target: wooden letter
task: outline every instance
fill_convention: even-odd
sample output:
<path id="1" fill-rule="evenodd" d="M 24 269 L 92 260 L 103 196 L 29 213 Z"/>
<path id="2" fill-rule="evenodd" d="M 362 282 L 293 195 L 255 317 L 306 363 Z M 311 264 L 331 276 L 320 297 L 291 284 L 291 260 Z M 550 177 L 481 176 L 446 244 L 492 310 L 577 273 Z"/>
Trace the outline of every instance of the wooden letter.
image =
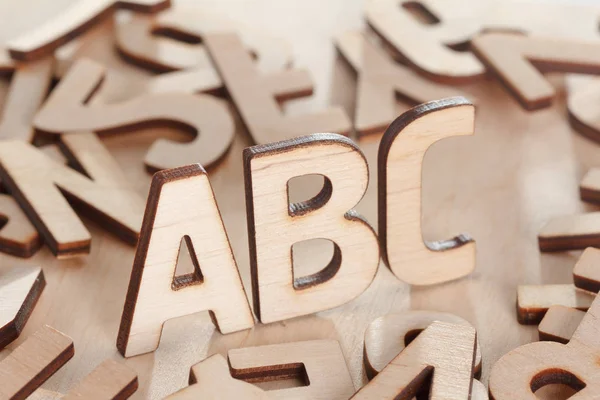
<path id="1" fill-rule="evenodd" d="M 471 392 L 476 345 L 476 331 L 471 327 L 440 322 L 434 322 L 427 328 L 383 369 L 378 375 L 352 397 L 352 400 L 380 399 L 385 400 L 410 400 L 431 381 L 429 400 L 462 400 L 470 398 Z"/>
<path id="2" fill-rule="evenodd" d="M 600 290 L 600 250 L 595 248 L 587 248 L 582 254 L 574 267 L 573 273 L 574 283 L 576 287 L 588 291 L 598 293 Z"/>
<path id="3" fill-rule="evenodd" d="M 21 64 L 16 65 L 2 112 L 2 116 L 0 122 L 0 139 L 18 139 L 30 142 L 33 140 L 33 120 L 35 115 L 47 94 L 52 79 L 53 63 L 53 57 L 48 57 L 39 61 Z"/>
<path id="4" fill-rule="evenodd" d="M 372 133 L 382 133 L 395 117 L 396 94 L 409 99 L 412 103 L 417 104 L 437 99 L 460 95 L 460 91 L 451 87 L 436 84 L 420 76 L 407 67 L 395 62 L 388 57 L 365 37 L 365 35 L 357 31 L 350 31 L 338 36 L 336 40 L 336 46 L 358 75 L 358 83 L 354 126 L 360 136 Z"/>
<path id="5" fill-rule="evenodd" d="M 111 360 L 107 360 L 102 363 L 88 375 L 74 388 L 69 391 L 61 400 L 79 400 L 83 399 L 90 400 L 124 400 L 130 397 L 138 388 L 138 381 L 136 372 L 124 364 Z"/>
<path id="6" fill-rule="evenodd" d="M 374 378 L 377 374 L 403 350 L 407 344 L 411 341 L 422 331 L 436 321 L 450 323 L 463 326 L 472 327 L 469 322 L 453 314 L 440 312 L 426 311 L 407 311 L 400 313 L 388 314 L 375 320 L 369 325 L 365 334 L 364 345 L 364 362 L 367 375 L 370 379 Z M 475 370 L 476 375 L 481 372 L 481 351 L 478 343 L 476 351 Z"/>
<path id="7" fill-rule="evenodd" d="M 281 71 L 276 75 L 270 75 L 261 76 L 257 70 L 251 57 L 235 34 L 226 33 L 205 35 L 205 44 L 217 70 L 224 82 L 233 101 L 254 141 L 258 144 L 264 144 L 308 134 L 315 132 L 326 132 L 347 133 L 351 130 L 351 125 L 343 109 L 336 107 L 320 113 L 298 116 L 287 116 L 282 113 L 270 87 L 273 79 L 284 81 L 300 82 L 291 86 L 290 95 L 296 98 L 300 93 L 293 87 L 302 87 L 301 83 L 306 82 L 308 78 L 306 71 L 293 69 Z"/>
<path id="8" fill-rule="evenodd" d="M 19 336 L 34 308 L 46 284 L 43 272 L 40 267 L 20 266 L 0 270 L 0 350 L 13 341 Z"/>
<path id="9" fill-rule="evenodd" d="M 368 23 L 383 40 L 395 58 L 411 64 L 428 77 L 438 81 L 458 83 L 469 81 L 482 77 L 485 71 L 484 67 L 471 52 L 457 51 L 457 47 L 464 47 L 476 33 L 497 30 L 521 32 L 533 35 L 551 36 L 592 41 L 597 39 L 598 31 L 597 16 L 600 10 L 597 5 L 592 6 L 563 2 L 551 3 L 523 0 L 480 0 L 476 2 L 466 2 L 462 0 L 374 0 L 367 3 L 366 14 Z M 410 13 L 420 9 L 427 15 L 424 23 Z"/>
<path id="10" fill-rule="evenodd" d="M 579 250 L 589 247 L 596 247 L 600 246 L 600 212 L 592 212 L 583 214 L 557 217 L 552 219 L 543 227 L 538 235 L 538 240 L 540 251 L 556 251 Z"/>
<path id="11" fill-rule="evenodd" d="M 14 256 L 26 258 L 31 257 L 42 245 L 41 238 L 35 228 L 20 208 L 14 198 L 8 195 L 0 194 L 0 251 Z"/>
<path id="12" fill-rule="evenodd" d="M 69 73 L 52 93 L 48 100 L 35 118 L 35 126 L 43 131 L 59 135 L 65 132 L 87 131 L 92 130 L 107 133 L 125 129 L 131 129 L 147 123 L 168 123 L 194 128 L 197 137 L 190 143 L 178 143 L 162 139 L 155 142 L 146 156 L 145 162 L 150 171 L 176 167 L 186 163 L 200 162 L 208 166 L 220 159 L 233 140 L 234 127 L 232 119 L 224 103 L 212 96 L 181 93 L 168 93 L 139 96 L 126 101 L 111 105 L 90 105 L 83 104 L 101 82 L 105 72 L 102 66 L 89 60 L 80 60 L 70 69 Z"/>
<path id="13" fill-rule="evenodd" d="M 369 179 L 367 163 L 362 153 L 351 140 L 336 134 L 315 134 L 299 138 L 267 145 L 254 146 L 244 150 L 244 167 L 251 269 L 253 284 L 254 309 L 261 322 L 268 323 L 309 314 L 339 306 L 360 295 L 370 284 L 374 278 L 379 262 L 379 248 L 375 234 L 370 227 L 352 208 L 358 203 L 365 193 Z M 293 271 L 292 244 L 315 238 L 330 239 L 334 244 L 334 254 L 328 266 L 319 272 L 306 277 L 295 277 Z M 290 179 L 306 174 L 318 174 L 325 177 L 322 191 L 312 199 L 296 204 L 289 204 L 287 186 Z"/>
<path id="14" fill-rule="evenodd" d="M 74 349 L 72 339 L 49 326 L 45 326 L 36 332 L 0 362 L 0 398 L 4 399 L 17 400 L 25 399 L 47 380 L 50 376 L 63 366 L 74 354 Z"/>
<path id="15" fill-rule="evenodd" d="M 167 397 L 165 400 L 251 400 L 265 400 L 272 399 L 271 395 L 251 384 L 232 378 L 229 371 L 229 367 L 226 360 L 220 355 L 214 355 L 193 366 L 191 372 L 190 381 L 191 385 Z"/>
<path id="16" fill-rule="evenodd" d="M 31 30 L 9 41 L 8 46 L 10 54 L 15 60 L 30 61 L 52 54 L 54 50 L 85 31 L 98 20 L 107 15 L 111 15 L 116 8 L 123 8 L 143 12 L 157 12 L 170 6 L 170 0 L 80 0 L 62 13 Z"/>
<path id="17" fill-rule="evenodd" d="M 138 238 L 142 215 L 142 201 L 126 179 L 116 162 L 107 150 L 93 133 L 63 135 L 62 142 L 68 157 L 84 171 L 84 175 L 50 158 L 40 150 L 22 141 L 0 141 L 0 178 L 19 203 L 38 230 L 54 254 L 60 258 L 89 252 L 91 238 L 88 231 L 67 202 L 67 200 L 128 243 L 135 244 Z"/>
<path id="18" fill-rule="evenodd" d="M 498 77 L 525 109 L 533 110 L 549 106 L 555 93 L 554 88 L 545 80 L 543 76 L 535 67 L 548 71 L 600 74 L 600 44 L 583 41 L 536 37 L 505 33 L 487 33 L 473 39 L 472 44 L 475 53 Z"/>
<path id="19" fill-rule="evenodd" d="M 347 400 L 355 391 L 340 345 L 336 340 L 315 340 L 311 341 L 290 343 L 233 349 L 228 352 L 229 361 L 233 377 L 250 382 L 260 382 L 298 377 L 306 381 L 307 386 L 269 391 L 269 399 L 282 399 L 299 400 L 303 399 L 324 400 Z"/>
<path id="20" fill-rule="evenodd" d="M 579 290 L 572 284 L 558 284 L 554 285 L 519 285 L 517 295 L 517 315 L 519 323 L 524 324 L 538 324 L 542 319 L 550 307 L 557 305 L 574 308 L 585 311 L 590 307 L 594 298 L 594 294 L 585 291 Z"/>
<path id="21" fill-rule="evenodd" d="M 134 263 L 117 342 L 118 349 L 125 357 L 129 357 L 154 351 L 159 344 L 163 323 L 169 319 L 209 310 L 219 330 L 224 334 L 250 328 L 255 324 L 212 190 L 206 173 L 200 165 L 196 164 L 156 173 L 153 177 Z M 195 267 L 195 273 L 182 276 L 174 276 L 181 240 L 185 239 Z"/>
<path id="22" fill-rule="evenodd" d="M 116 46 L 125 58 L 143 67 L 150 68 L 160 72 L 166 72 L 184 69 L 201 69 L 205 71 L 207 88 L 212 83 L 211 91 L 222 88 L 222 81 L 216 72 L 202 43 L 193 44 L 180 41 L 170 37 L 158 36 L 152 32 L 165 31 L 173 32 L 173 36 L 179 35 L 201 41 L 205 34 L 232 31 L 239 33 L 245 45 L 256 58 L 257 68 L 263 72 L 275 72 L 288 67 L 292 62 L 292 52 L 288 43 L 281 39 L 256 31 L 202 7 L 179 5 L 150 17 L 137 13 L 131 13 L 128 18 L 116 18 Z"/>
<path id="23" fill-rule="evenodd" d="M 477 19 L 473 18 L 475 25 L 465 23 L 464 19 L 454 20 L 446 20 L 441 24 L 430 26 L 423 26 L 402 6 L 407 1 L 391 0 L 375 0 L 369 2 L 366 8 L 367 24 L 393 48 L 395 53 L 399 53 L 430 78 L 438 81 L 458 83 L 475 79 L 484 75 L 485 69 L 473 54 L 466 52 L 460 52 L 453 50 L 445 45 L 458 41 L 463 41 L 479 29 L 479 23 Z M 418 36 L 419 40 L 413 40 Z"/>
<path id="24" fill-rule="evenodd" d="M 597 297 L 567 345 L 551 342 L 540 342 L 527 344 L 511 351 L 498 360 L 491 370 L 490 381 L 490 393 L 492 398 L 496 400 L 538 400 L 534 392 L 542 387 L 551 384 L 565 384 L 580 392 L 572 398 L 590 399 L 597 398 L 600 393 L 600 382 L 598 378 L 600 371 L 598 360 L 600 356 L 600 338 L 598 334 L 600 310 L 600 301 Z"/>
<path id="25" fill-rule="evenodd" d="M 540 341 L 553 341 L 565 344 L 569 342 L 571 338 L 583 319 L 586 313 L 583 311 L 573 308 L 557 305 L 549 308 L 538 327 L 539 337 Z"/>
<path id="26" fill-rule="evenodd" d="M 475 267 L 475 244 L 469 236 L 462 234 L 448 240 L 424 243 L 421 232 L 421 194 L 422 178 L 421 173 L 423 158 L 428 148 L 436 142 L 445 138 L 455 136 L 472 135 L 474 131 L 474 106 L 464 98 L 456 97 L 422 104 L 406 112 L 394 121 L 387 129 L 381 141 L 378 158 L 379 204 L 379 233 L 384 258 L 392 271 L 399 279 L 414 285 L 426 285 L 435 284 L 459 278 L 471 273 Z"/>

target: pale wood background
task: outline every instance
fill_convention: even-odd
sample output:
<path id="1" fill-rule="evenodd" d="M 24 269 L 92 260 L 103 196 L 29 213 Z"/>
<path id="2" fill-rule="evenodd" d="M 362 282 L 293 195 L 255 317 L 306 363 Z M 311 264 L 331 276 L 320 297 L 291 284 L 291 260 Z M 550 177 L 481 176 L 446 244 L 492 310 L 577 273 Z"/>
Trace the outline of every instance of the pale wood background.
<path id="1" fill-rule="evenodd" d="M 516 285 L 524 283 L 568 283 L 579 252 L 540 254 L 537 244 L 537 231 L 551 217 L 599 209 L 579 201 L 578 182 L 589 167 L 600 165 L 600 147 L 571 130 L 567 121 L 563 80 L 554 76 L 552 80 L 559 90 L 559 97 L 552 108 L 532 113 L 523 111 L 495 80 L 460 87 L 478 99 L 475 137 L 448 139 L 432 147 L 425 158 L 423 202 L 424 236 L 429 240 L 446 238 L 460 232 L 469 232 L 477 241 L 477 269 L 471 276 L 451 283 L 423 288 L 409 286 L 397 280 L 382 263 L 373 285 L 359 298 L 337 309 L 225 336 L 216 332 L 206 313 L 166 322 L 160 347 L 155 353 L 129 359 L 125 362 L 139 372 L 140 388 L 133 398 L 159 398 L 187 385 L 190 366 L 211 354 L 242 346 L 332 337 L 341 342 L 356 388 L 366 382 L 362 365 L 363 337 L 367 325 L 374 319 L 387 313 L 423 309 L 452 312 L 472 322 L 478 331 L 483 355 L 483 382 L 487 382 L 491 365 L 505 352 L 538 338 L 535 326 L 519 326 L 515 313 Z M 8 347 L 12 349 L 43 324 L 49 324 L 74 338 L 76 356 L 43 386 L 49 389 L 65 392 L 106 358 L 122 359 L 116 349 L 115 342 L 135 250 L 85 220 L 93 235 L 92 253 L 86 257 L 57 262 L 46 248 L 27 261 L 0 254 L 0 267 L 30 263 L 43 266 L 48 284 L 21 338 Z M 187 2 L 223 13 L 236 20 L 261 27 L 292 42 L 296 66 L 310 68 L 317 86 L 314 98 L 296 101 L 286 108 L 293 112 L 313 111 L 328 104 L 342 104 L 352 113 L 355 85 L 354 74 L 335 52 L 332 39 L 335 33 L 363 27 L 363 1 L 333 0 L 210 0 Z M 234 144 L 220 166 L 208 171 L 248 294 L 251 295 L 241 151 L 251 143 L 236 116 L 238 130 Z M 141 161 L 153 138 L 168 136 L 185 140 L 185 136 L 169 129 L 157 129 L 102 139 L 141 194 L 146 195 L 151 180 Z M 44 0 L 8 1 L 0 3 L 0 39 L 4 40 L 60 12 L 74 0 Z M 113 50 L 109 24 L 104 24 L 107 34 L 85 50 L 88 55 L 122 71 L 133 79 L 142 79 L 150 74 L 123 62 Z M 359 142 L 370 163 L 371 179 L 369 191 L 357 208 L 376 228 L 376 161 L 378 137 Z M 324 266 L 331 246 L 322 242 L 313 244 L 324 251 L 313 259 L 300 253 L 303 273 Z M 296 193 L 317 189 L 305 179 L 296 189 Z M 399 102 L 398 113 L 409 107 Z M 8 82 L 2 81 L 2 99 Z"/>

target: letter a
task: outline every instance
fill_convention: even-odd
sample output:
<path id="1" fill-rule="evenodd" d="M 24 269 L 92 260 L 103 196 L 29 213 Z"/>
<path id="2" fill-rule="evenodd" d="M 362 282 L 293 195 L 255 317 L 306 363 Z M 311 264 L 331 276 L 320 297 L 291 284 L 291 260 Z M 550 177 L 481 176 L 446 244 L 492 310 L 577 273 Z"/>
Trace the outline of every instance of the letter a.
<path id="1" fill-rule="evenodd" d="M 126 358 L 154 351 L 158 347 L 164 321 L 203 311 L 210 311 L 212 319 L 223 334 L 251 328 L 254 324 L 254 320 L 206 172 L 198 163 L 156 173 L 153 177 L 132 272 L 117 342 L 118 349 Z M 175 273 L 181 240 L 185 239 L 195 267 L 194 273 L 176 277 Z"/>

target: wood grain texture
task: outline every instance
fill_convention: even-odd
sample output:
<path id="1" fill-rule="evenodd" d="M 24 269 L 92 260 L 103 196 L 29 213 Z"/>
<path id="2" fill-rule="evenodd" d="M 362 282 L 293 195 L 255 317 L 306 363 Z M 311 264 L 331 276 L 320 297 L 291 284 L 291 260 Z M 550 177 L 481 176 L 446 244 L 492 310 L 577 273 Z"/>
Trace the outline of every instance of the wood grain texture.
<path id="1" fill-rule="evenodd" d="M 206 91 L 212 91 L 222 88 L 222 81 L 212 65 L 202 41 L 204 35 L 214 33 L 235 32 L 239 34 L 245 46 L 256 59 L 255 63 L 259 70 L 266 73 L 279 71 L 291 65 L 292 61 L 291 46 L 283 39 L 234 21 L 219 13 L 213 12 L 209 9 L 193 6 L 179 5 L 152 16 L 134 13 L 116 19 L 116 45 L 121 54 L 129 61 L 144 67 L 163 72 L 185 69 L 202 69 L 206 74 Z M 187 41 L 177 40 L 177 37 L 185 37 Z M 165 35 L 158 35 L 154 32 L 165 32 Z M 192 39 L 200 43 L 189 43 Z"/>
<path id="2" fill-rule="evenodd" d="M 4 399 L 16 400 L 25 399 L 68 361 L 74 354 L 74 349 L 72 339 L 49 326 L 45 326 L 37 331 L 5 358 L 0 363 L 0 397 Z"/>
<path id="3" fill-rule="evenodd" d="M 552 341 L 565 344 L 569 342 L 571 338 L 583 319 L 586 313 L 585 312 L 574 308 L 557 305 L 550 307 L 538 327 L 539 337 L 540 341 Z"/>
<path id="4" fill-rule="evenodd" d="M 83 173 L 77 171 L 53 160 L 43 152 L 25 142 L 11 140 L 0 143 L 0 175 L 4 183 L 41 234 L 45 242 L 57 257 L 67 257 L 89 252 L 91 238 L 90 234 L 67 201 L 128 243 L 135 244 L 138 238 L 142 214 L 142 202 L 108 151 L 94 133 L 87 133 L 63 135 L 62 144 L 67 156 Z"/>
<path id="5" fill-rule="evenodd" d="M 542 342 L 527 344 L 511 351 L 502 357 L 492 368 L 490 379 L 490 397 L 496 400 L 512 399 L 534 400 L 539 398 L 534 394 L 540 388 L 550 384 L 566 384 L 579 392 L 572 398 L 596 398 L 600 392 L 600 385 L 597 379 L 600 368 L 597 361 L 600 353 L 600 344 L 598 332 L 600 313 L 600 301 L 596 298 L 567 345 L 550 342 Z"/>
<path id="6" fill-rule="evenodd" d="M 265 84 L 268 75 L 261 75 L 240 40 L 235 34 L 227 33 L 206 35 L 204 42 L 211 58 L 229 93 L 244 123 L 255 143 L 260 144 L 265 144 L 317 132 L 330 132 L 348 134 L 351 128 L 350 121 L 342 108 L 338 107 L 315 113 L 291 116 L 283 113 L 272 93 Z M 280 77 L 297 76 L 298 71 L 292 69 L 279 72 Z M 293 97 L 297 97 L 302 94 L 295 91 L 288 93 Z"/>
<path id="7" fill-rule="evenodd" d="M 237 399 L 260 400 L 266 400 L 271 398 L 267 393 L 257 387 L 239 380 L 231 377 L 228 364 L 224 357 L 220 355 L 213 355 L 200 363 L 193 366 L 190 379 L 194 382 L 189 386 L 167 397 L 168 400 L 194 400 L 198 399 L 209 400 L 233 400 Z"/>
<path id="8" fill-rule="evenodd" d="M 555 284 L 553 285 L 522 285 L 518 286 L 517 295 L 517 318 L 520 324 L 538 324 L 543 318 L 550 307 L 559 305 L 587 311 L 595 297 L 595 294 L 577 289 L 573 284 Z"/>
<path id="9" fill-rule="evenodd" d="M 352 397 L 353 400 L 372 399 L 409 400 L 429 386 L 429 399 L 434 400 L 469 399 L 471 394 L 476 345 L 476 331 L 471 327 L 440 322 L 434 322 L 427 328 L 410 344 L 387 365 L 378 375 Z"/>
<path id="10" fill-rule="evenodd" d="M 387 264 L 397 278 L 414 285 L 431 285 L 460 278 L 472 272 L 475 267 L 475 243 L 470 236 L 462 234 L 447 240 L 423 243 L 421 221 L 422 162 L 427 150 L 436 142 L 452 136 L 472 135 L 474 131 L 474 106 L 463 98 L 458 97 L 429 102 L 415 107 L 399 117 L 388 127 L 381 140 L 378 157 L 379 200 L 379 234 L 383 255 Z"/>
<path id="11" fill-rule="evenodd" d="M 99 64 L 88 60 L 80 60 L 70 69 L 69 73 L 52 93 L 34 120 L 36 128 L 48 133 L 61 134 L 65 132 L 96 131 L 101 134 L 133 129 L 149 124 L 169 124 L 193 130 L 196 137 L 191 143 L 178 143 L 163 139 L 157 140 L 146 155 L 145 164 L 152 171 L 176 167 L 197 161 L 207 167 L 218 161 L 229 147 L 233 138 L 233 123 L 226 107 L 221 101 L 212 97 L 179 93 L 165 93 L 137 97 L 116 104 L 97 106 L 86 106 L 85 102 L 94 92 L 101 82 L 106 70 Z M 67 120 L 62 116 L 66 114 L 71 115 Z"/>
<path id="12" fill-rule="evenodd" d="M 332 340 L 313 340 L 315 341 L 296 342 L 254 347 L 248 347 L 229 350 L 228 355 L 232 376 L 248 382 L 261 382 L 294 378 L 298 378 L 304 382 L 305 386 L 274 390 L 268 392 L 268 398 L 273 399 L 347 400 L 355 391 L 346 363 L 343 353 L 338 341 Z"/>
<path id="13" fill-rule="evenodd" d="M 237 267 L 206 172 L 199 164 L 195 164 L 171 170 L 162 171 L 155 174 L 148 199 L 119 331 L 117 346 L 123 356 L 129 357 L 154 351 L 159 344 L 164 322 L 170 319 L 204 311 L 210 311 L 212 320 L 223 334 L 251 328 L 255 322 L 239 274 Z M 182 240 L 186 241 L 194 266 L 194 273 L 176 276 L 177 260 Z"/>
<path id="14" fill-rule="evenodd" d="M 469 322 L 453 314 L 430 311 L 408 311 L 403 313 L 388 314 L 374 320 L 368 327 L 365 333 L 364 344 L 364 362 L 367 375 L 371 380 L 413 340 L 424 330 L 433 323 L 437 321 L 469 327 L 473 327 Z M 475 376 L 481 373 L 482 362 L 481 347 L 477 344 L 474 372 Z"/>
<path id="15" fill-rule="evenodd" d="M 21 333 L 33 310 L 46 284 L 45 278 L 41 267 L 33 267 L 19 266 L 0 269 L 0 350 L 16 339 Z"/>
<path id="16" fill-rule="evenodd" d="M 137 390 L 138 384 L 137 376 L 136 372 L 129 367 L 120 362 L 112 360 L 107 360 L 102 363 L 89 374 L 75 387 L 70 390 L 66 395 L 61 398 L 65 400 L 123 400 L 127 399 Z"/>
<path id="17" fill-rule="evenodd" d="M 251 263 L 254 310 L 261 322 L 270 323 L 309 314 L 339 306 L 358 296 L 369 287 L 377 271 L 379 260 L 379 248 L 375 234 L 369 224 L 352 209 L 362 198 L 369 182 L 368 168 L 364 156 L 351 140 L 336 134 L 315 134 L 267 145 L 258 145 L 245 149 L 243 153 L 249 242 Z M 333 255 L 327 266 L 318 272 L 308 276 L 295 276 L 293 268 L 294 262 L 291 248 L 296 243 L 317 238 L 329 240 L 334 243 Z M 325 178 L 323 186 L 318 195 L 299 203 L 290 204 L 288 196 L 288 183 L 293 177 L 317 173 Z"/>
<path id="18" fill-rule="evenodd" d="M 597 25 L 596 16 L 600 10 L 597 5 L 573 4 L 566 2 L 544 3 L 525 0 L 482 0 L 472 4 L 459 0 L 375 0 L 368 3 L 366 9 L 367 21 L 370 27 L 383 38 L 392 54 L 398 59 L 411 63 L 418 71 L 432 79 L 445 82 L 460 83 L 476 80 L 484 76 L 485 68 L 472 53 L 459 50 L 471 39 L 480 32 L 491 31 L 509 31 L 526 33 L 531 35 L 554 36 L 582 40 L 595 40 L 597 36 Z M 574 25 L 571 21 L 579 22 Z"/>
<path id="19" fill-rule="evenodd" d="M 575 286 L 581 289 L 592 292 L 597 293 L 600 291 L 600 250 L 593 248 L 587 248 L 576 263 L 573 270 L 573 279 Z"/>
<path id="20" fill-rule="evenodd" d="M 7 44 L 10 54 L 14 59 L 25 61 L 35 60 L 51 54 L 58 47 L 84 31 L 100 19 L 109 15 L 117 8 L 124 8 L 142 12 L 155 12 L 169 7 L 171 0 L 80 0 L 64 12 L 40 25 L 34 29 L 22 35 L 10 40 Z"/>
<path id="21" fill-rule="evenodd" d="M 8 195 L 0 194 L 0 251 L 17 257 L 28 258 L 35 254 L 43 244 L 40 236 L 35 228 L 28 219 L 19 206 L 15 199 Z"/>
<path id="22" fill-rule="evenodd" d="M 434 83 L 420 76 L 409 68 L 393 61 L 379 49 L 360 31 L 349 31 L 337 36 L 335 41 L 336 47 L 356 72 L 358 76 L 354 127 L 359 135 L 382 133 L 397 115 L 395 108 L 396 96 L 407 98 L 413 105 L 448 97 L 462 95 L 458 89 Z"/>
<path id="23" fill-rule="evenodd" d="M 555 95 L 555 91 L 552 86 L 536 68 L 546 71 L 600 74 L 600 43 L 544 37 L 527 36 L 507 33 L 485 33 L 473 39 L 471 43 L 473 51 L 482 61 L 500 80 L 527 111 L 548 107 Z"/>

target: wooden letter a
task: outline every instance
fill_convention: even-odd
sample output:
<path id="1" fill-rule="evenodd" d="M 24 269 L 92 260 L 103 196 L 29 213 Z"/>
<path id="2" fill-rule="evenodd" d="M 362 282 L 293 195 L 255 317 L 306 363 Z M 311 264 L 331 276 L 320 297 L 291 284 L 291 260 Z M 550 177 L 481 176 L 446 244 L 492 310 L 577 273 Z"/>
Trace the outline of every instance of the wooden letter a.
<path id="1" fill-rule="evenodd" d="M 133 356 L 154 351 L 158 346 L 164 322 L 170 319 L 209 310 L 213 320 L 223 334 L 250 328 L 254 325 L 254 320 L 206 172 L 198 163 L 187 166 L 158 172 L 153 177 L 134 263 L 117 342 L 118 349 L 126 357 Z M 191 274 L 175 277 L 180 242 L 185 237 L 196 271 Z"/>

